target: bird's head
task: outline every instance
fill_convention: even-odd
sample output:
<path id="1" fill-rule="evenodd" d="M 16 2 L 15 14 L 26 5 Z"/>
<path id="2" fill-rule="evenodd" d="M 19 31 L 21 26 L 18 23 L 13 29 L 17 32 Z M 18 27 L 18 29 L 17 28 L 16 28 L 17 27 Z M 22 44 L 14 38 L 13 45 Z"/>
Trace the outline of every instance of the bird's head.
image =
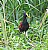
<path id="1" fill-rule="evenodd" d="M 24 18 L 29 17 L 30 18 L 30 16 L 28 16 L 28 14 L 24 12 Z"/>

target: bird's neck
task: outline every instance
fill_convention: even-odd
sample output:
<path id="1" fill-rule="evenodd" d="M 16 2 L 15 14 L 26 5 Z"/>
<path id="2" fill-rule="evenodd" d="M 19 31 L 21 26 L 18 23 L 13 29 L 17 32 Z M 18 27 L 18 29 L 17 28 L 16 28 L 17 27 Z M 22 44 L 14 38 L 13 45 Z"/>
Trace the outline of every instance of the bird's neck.
<path id="1" fill-rule="evenodd" d="M 23 17 L 23 22 L 27 22 L 26 16 L 24 19 Z"/>

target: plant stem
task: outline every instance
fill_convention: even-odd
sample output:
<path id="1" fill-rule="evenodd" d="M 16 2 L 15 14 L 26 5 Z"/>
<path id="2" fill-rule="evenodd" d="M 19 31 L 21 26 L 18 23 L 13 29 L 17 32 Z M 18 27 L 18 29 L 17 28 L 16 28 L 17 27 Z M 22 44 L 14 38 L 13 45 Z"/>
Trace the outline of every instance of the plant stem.
<path id="1" fill-rule="evenodd" d="M 7 37 L 6 30 L 6 26 L 5 15 L 5 0 L 3 0 L 3 14 L 4 18 L 2 19 L 4 19 L 2 24 L 3 26 L 3 35 L 5 43 L 6 43 Z"/>

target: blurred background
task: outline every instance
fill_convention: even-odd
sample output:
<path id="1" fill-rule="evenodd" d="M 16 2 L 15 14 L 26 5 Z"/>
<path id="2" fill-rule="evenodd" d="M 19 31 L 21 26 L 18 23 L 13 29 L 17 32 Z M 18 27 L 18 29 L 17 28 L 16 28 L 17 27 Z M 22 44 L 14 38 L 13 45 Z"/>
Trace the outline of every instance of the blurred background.
<path id="1" fill-rule="evenodd" d="M 0 0 L 0 50 L 48 50 L 48 14 L 46 10 L 48 7 L 48 0 Z M 28 34 L 28 39 L 24 34 L 24 32 L 21 33 L 18 28 L 19 25 L 23 18 L 23 14 L 24 10 L 27 14 L 28 12 L 28 14 L 30 17 L 31 18 L 27 18 L 27 20 L 30 26 L 26 33 Z"/>

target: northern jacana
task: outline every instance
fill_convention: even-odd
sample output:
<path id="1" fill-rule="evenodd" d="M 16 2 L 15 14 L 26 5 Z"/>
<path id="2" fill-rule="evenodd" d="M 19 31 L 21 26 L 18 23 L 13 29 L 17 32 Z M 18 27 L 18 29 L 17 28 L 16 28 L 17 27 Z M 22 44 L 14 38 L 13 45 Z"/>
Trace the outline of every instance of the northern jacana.
<path id="1" fill-rule="evenodd" d="M 30 18 L 27 13 L 24 12 L 23 17 L 23 21 L 20 23 L 19 28 L 20 32 L 26 32 L 29 28 L 29 23 L 27 22 L 27 18 L 25 17 L 29 17 Z"/>

